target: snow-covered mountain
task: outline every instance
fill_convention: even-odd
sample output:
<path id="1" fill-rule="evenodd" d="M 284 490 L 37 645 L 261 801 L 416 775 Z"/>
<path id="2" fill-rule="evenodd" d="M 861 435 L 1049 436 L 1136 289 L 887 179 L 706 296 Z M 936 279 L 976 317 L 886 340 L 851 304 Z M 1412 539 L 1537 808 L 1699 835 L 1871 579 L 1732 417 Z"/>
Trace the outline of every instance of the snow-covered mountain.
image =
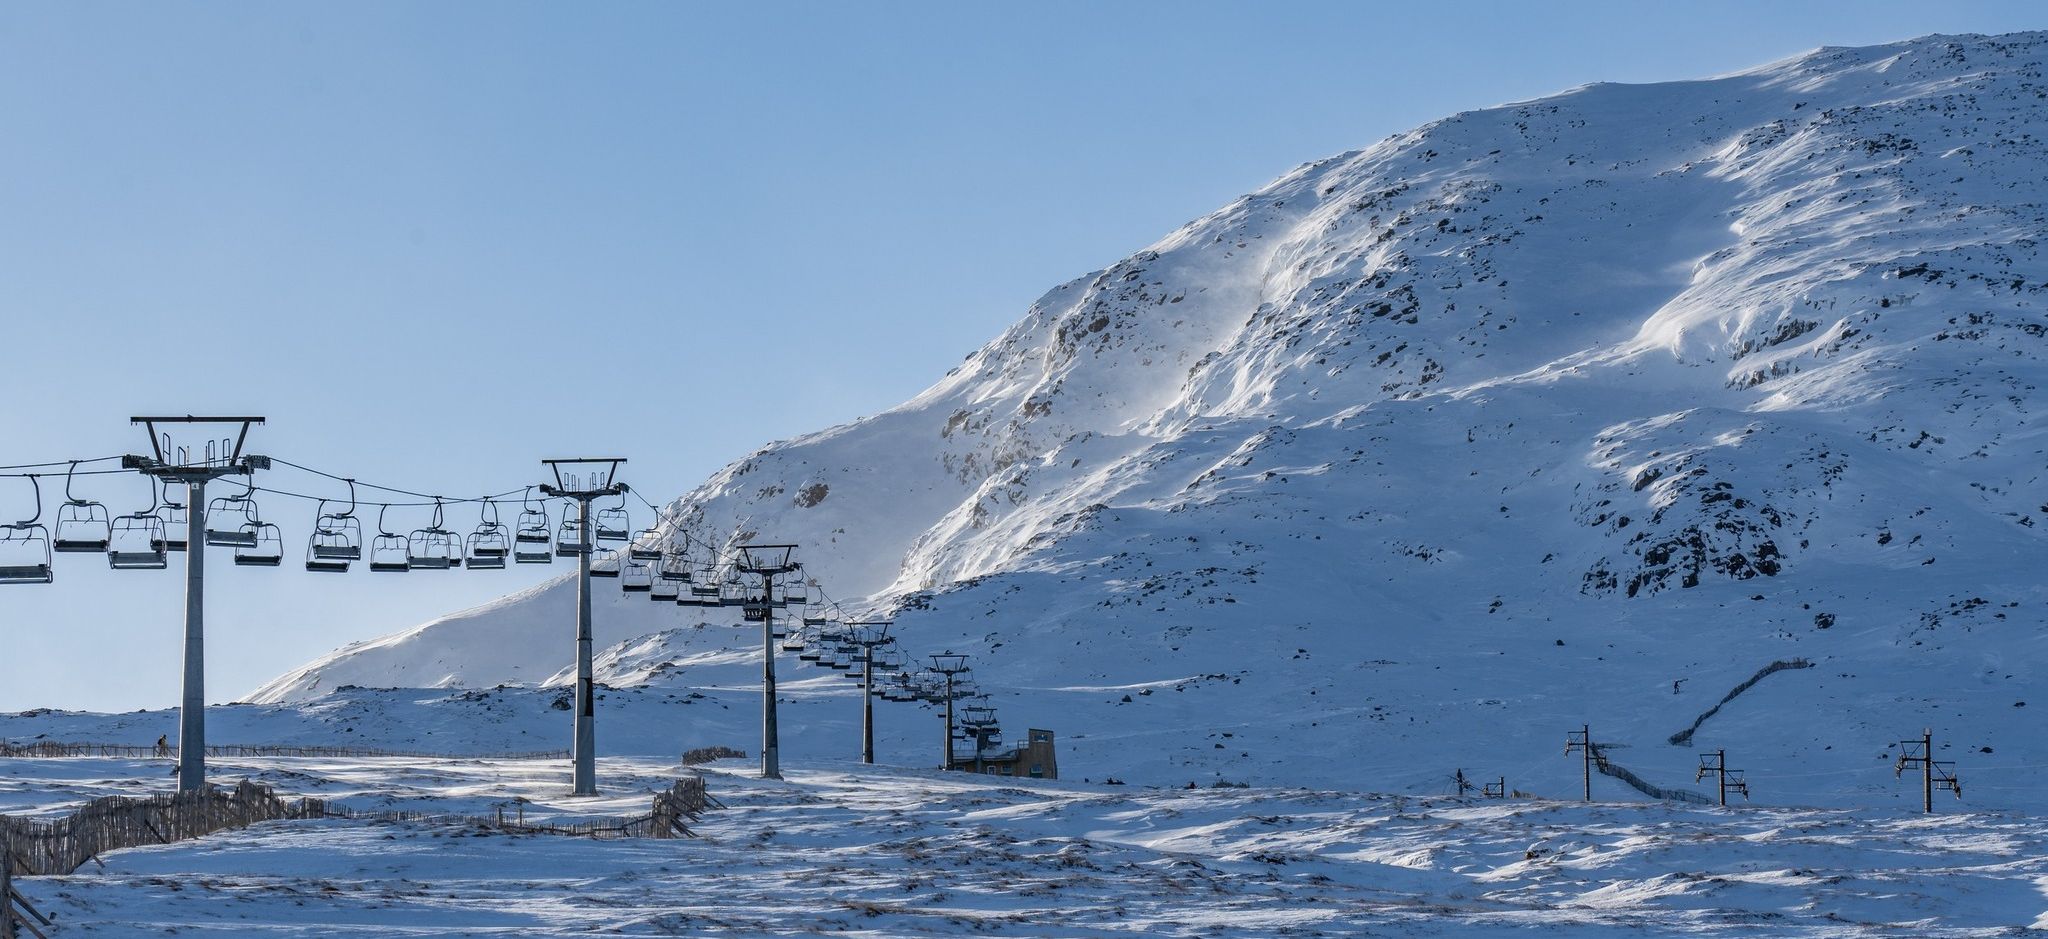
<path id="1" fill-rule="evenodd" d="M 894 611 L 909 649 L 969 651 L 1006 717 L 1064 731 L 1062 763 L 1095 775 L 1429 786 L 1455 768 L 1569 792 L 1578 767 L 1555 753 L 1583 722 L 1640 776 L 1690 784 L 1694 748 L 1729 746 L 1756 778 L 1808 799 L 1906 797 L 1886 770 L 1899 738 L 1930 725 L 1966 774 L 2048 761 L 2048 745 L 2017 720 L 2048 662 L 2040 568 L 2048 510 L 2041 427 L 2048 290 L 2048 33 L 1927 38 L 1809 55 L 1714 79 L 1646 85 L 1593 84 L 1538 100 L 1467 112 L 1295 170 L 1109 267 L 1051 289 L 1017 323 L 915 399 L 876 416 L 762 448 L 667 506 L 680 527 L 730 541 L 793 541 L 818 581 L 860 607 Z M 304 701 L 345 685 L 431 687 L 561 680 L 574 585 L 557 582 L 396 635 L 347 647 L 261 688 L 254 701 Z M 596 621 L 612 681 L 744 685 L 758 632 L 705 627 L 699 611 L 606 594 Z M 784 719 L 797 741 L 844 732 L 836 705 Z M 1701 723 L 1700 715 L 1774 663 L 1784 663 Z"/>

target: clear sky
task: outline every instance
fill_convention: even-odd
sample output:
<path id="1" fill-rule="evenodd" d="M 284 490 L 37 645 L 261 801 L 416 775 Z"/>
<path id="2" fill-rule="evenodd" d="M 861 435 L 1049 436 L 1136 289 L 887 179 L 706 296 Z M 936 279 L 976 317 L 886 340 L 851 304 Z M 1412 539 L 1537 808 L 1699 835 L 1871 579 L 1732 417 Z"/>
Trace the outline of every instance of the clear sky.
<path id="1" fill-rule="evenodd" d="M 771 3 L 6 4 L 0 21 L 0 464 L 109 455 L 143 447 L 132 412 L 253 412 L 269 416 L 251 448 L 338 473 L 426 492 L 468 495 L 538 482 L 540 457 L 603 450 L 631 457 L 626 478 L 659 503 L 766 441 L 847 420 L 906 400 L 1008 324 L 1048 287 L 1105 265 L 1292 167 L 1448 114 L 1600 81 L 1652 82 L 1724 73 L 1827 45 L 1869 44 L 1936 32 L 2001 32 L 2048 27 L 2039 3 L 1360 3 Z M 50 587 L 0 586 L 0 709 L 167 707 L 177 696 L 182 579 L 175 572 L 113 573 L 92 555 L 68 555 Z M 333 577 L 297 569 L 311 507 L 275 499 L 264 513 L 287 528 L 287 567 L 262 571 L 210 565 L 210 700 L 225 701 L 342 642 L 390 632 L 523 586 L 556 569 Z M 82 479 L 80 492 L 132 512 L 149 498 L 137 477 Z M 0 515 L 26 515 L 28 487 L 0 478 Z M 318 481 L 282 471 L 265 482 L 310 490 Z"/>

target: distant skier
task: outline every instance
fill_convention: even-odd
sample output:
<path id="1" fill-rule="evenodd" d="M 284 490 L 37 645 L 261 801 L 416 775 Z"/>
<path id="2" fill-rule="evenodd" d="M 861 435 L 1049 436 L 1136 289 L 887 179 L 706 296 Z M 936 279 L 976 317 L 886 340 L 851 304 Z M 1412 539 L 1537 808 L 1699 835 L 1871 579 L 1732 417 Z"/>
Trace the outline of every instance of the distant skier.
<path id="1" fill-rule="evenodd" d="M 168 743 L 167 734 L 160 736 L 155 745 L 155 755 L 159 758 L 168 758 L 170 755 L 170 748 Z"/>

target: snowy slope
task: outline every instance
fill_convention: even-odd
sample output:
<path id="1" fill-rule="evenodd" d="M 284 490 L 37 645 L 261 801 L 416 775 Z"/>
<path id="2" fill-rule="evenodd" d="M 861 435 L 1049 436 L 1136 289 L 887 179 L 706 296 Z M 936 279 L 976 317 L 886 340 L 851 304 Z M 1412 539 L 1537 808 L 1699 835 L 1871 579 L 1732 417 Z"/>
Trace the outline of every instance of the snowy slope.
<path id="1" fill-rule="evenodd" d="M 1626 766 L 1665 785 L 1690 784 L 1695 748 L 1733 746 L 1753 774 L 1780 773 L 1778 797 L 1827 802 L 1907 798 L 1887 771 L 1898 738 L 1933 725 L 1966 772 L 1991 773 L 1972 798 L 2029 801 L 2023 767 L 2048 762 L 2048 747 L 2020 721 L 2044 668 L 2042 432 L 2030 425 L 2043 374 L 2048 228 L 2048 33 L 1831 49 L 1708 81 L 1586 86 L 1547 98 L 1461 114 L 1296 170 L 1111 266 L 1050 290 L 1012 327 L 916 399 L 875 417 L 764 447 L 669 505 L 683 527 L 726 541 L 794 541 L 818 580 L 859 607 L 894 611 L 911 649 L 967 651 L 1010 719 L 1055 728 L 1089 774 L 1435 789 L 1455 766 L 1569 793 L 1575 768 L 1556 756 L 1566 730 L 1590 722 Z M 559 582 L 401 634 L 348 647 L 266 686 L 254 701 L 306 701 L 343 685 L 438 687 L 561 680 L 573 586 Z M 605 592 L 596 625 L 611 681 L 737 688 L 757 679 L 744 654 L 757 635 L 683 609 Z M 843 740 L 838 706 L 786 718 L 794 752 Z M 1755 683 L 1677 746 L 1666 741 L 1772 662 L 1801 662 Z M 1366 768 L 1359 753 L 1402 755 Z"/>
<path id="2" fill-rule="evenodd" d="M 753 780 L 714 766 L 707 787 L 726 804 L 691 825 L 701 839 L 603 841 L 499 834 L 457 824 L 277 821 L 193 841 L 116 851 L 72 876 L 20 879 L 16 884 L 57 921 L 56 936 L 631 936 L 788 935 L 1105 937 L 1524 936 L 2008 937 L 2042 927 L 2048 839 L 2035 821 L 1985 813 L 1934 818 L 1810 809 L 1725 810 L 1682 806 L 1417 799 L 1327 791 L 1256 789 L 1151 790 L 1055 782 L 1003 787 L 960 775 L 823 764 L 795 768 L 788 783 Z M 241 760 L 231 772 L 353 808 L 489 815 L 502 808 L 533 819 L 638 814 L 679 772 L 670 762 L 605 759 L 606 799 L 574 800 L 530 763 Z M 7 777 L 34 777 L 44 791 L 131 793 L 160 774 L 112 760 L 6 761 Z"/>

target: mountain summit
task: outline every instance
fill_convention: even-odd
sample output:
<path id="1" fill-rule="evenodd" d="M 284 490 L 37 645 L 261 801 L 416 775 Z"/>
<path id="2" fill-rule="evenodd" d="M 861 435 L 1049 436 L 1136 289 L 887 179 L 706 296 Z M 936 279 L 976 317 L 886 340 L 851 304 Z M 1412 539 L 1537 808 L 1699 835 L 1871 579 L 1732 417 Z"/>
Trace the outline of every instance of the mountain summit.
<path id="1" fill-rule="evenodd" d="M 1713 80 L 1601 85 L 1457 115 L 1294 170 L 1120 262 L 1050 290 L 1014 325 L 914 400 L 870 418 L 764 447 L 667 506 L 676 530 L 800 543 L 804 564 L 829 591 L 896 615 L 910 649 L 970 651 L 998 704 L 1057 726 L 1096 774 L 1427 786 L 1456 767 L 1567 789 L 1579 769 L 1554 752 L 1586 722 L 1641 776 L 1688 783 L 1695 747 L 1739 738 L 1756 781 L 1784 771 L 1783 788 L 1816 800 L 1896 789 L 1871 756 L 1924 726 L 2014 764 L 2048 761 L 2048 747 L 2012 719 L 2023 688 L 2047 664 L 2039 570 L 2048 511 L 2041 431 L 2030 427 L 2047 349 L 2048 33 L 1928 37 L 1870 48 L 1830 48 Z M 562 581 L 334 654 L 268 684 L 258 701 L 304 701 L 342 685 L 463 686 L 550 680 L 563 667 L 573 583 Z M 647 655 L 738 684 L 757 633 L 696 626 L 699 612 L 624 596 L 601 604 L 596 624 L 623 681 L 655 680 Z M 1356 753 L 1402 757 L 1365 774 Z"/>

